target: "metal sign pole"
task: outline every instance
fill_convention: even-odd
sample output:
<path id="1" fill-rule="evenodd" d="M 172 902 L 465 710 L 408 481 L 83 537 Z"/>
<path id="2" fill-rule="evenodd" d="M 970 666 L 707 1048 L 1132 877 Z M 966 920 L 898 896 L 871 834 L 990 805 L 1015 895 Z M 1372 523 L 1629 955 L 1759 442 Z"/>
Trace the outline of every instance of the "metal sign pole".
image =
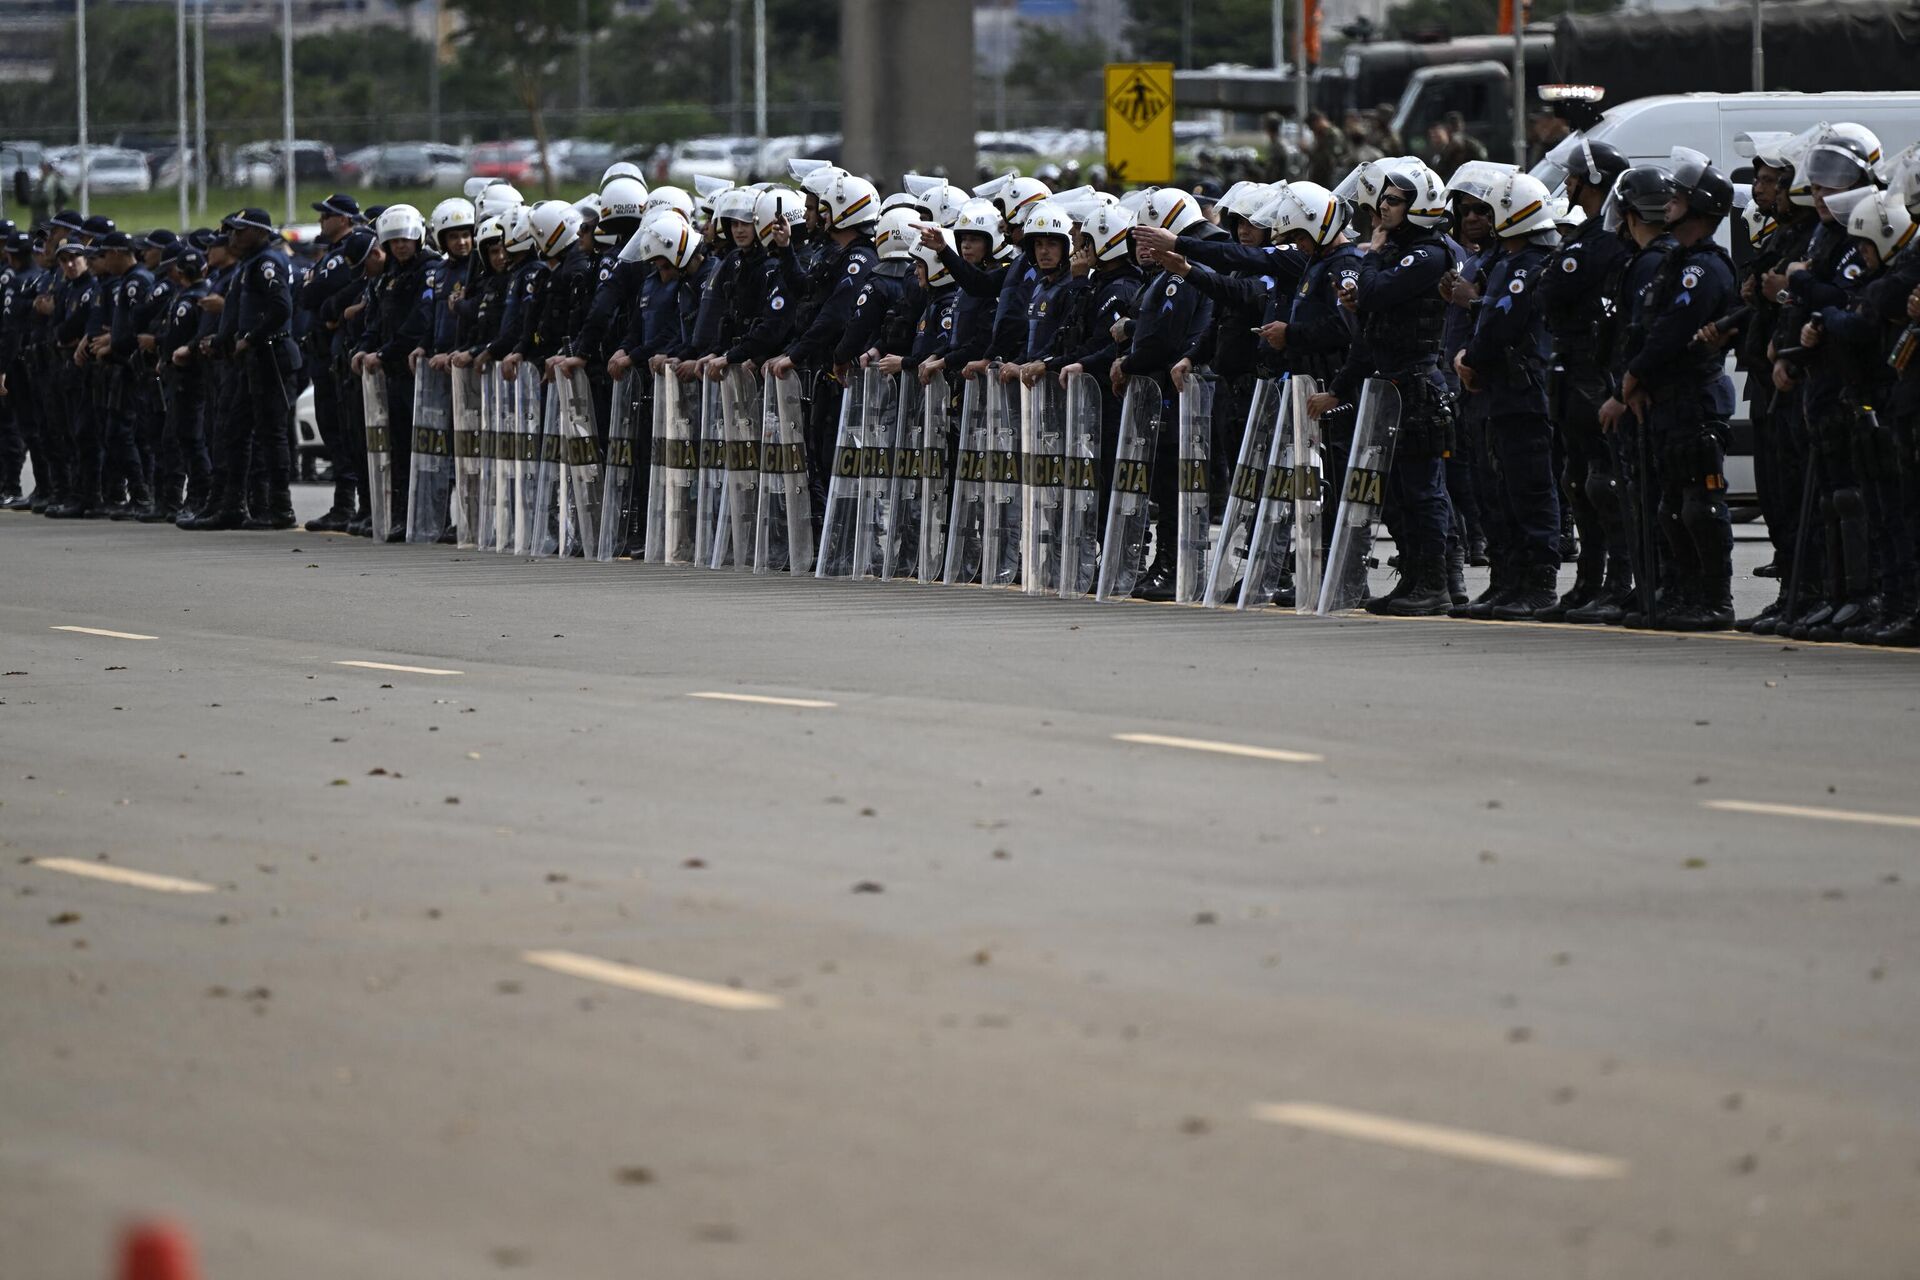
<path id="1" fill-rule="evenodd" d="M 176 73 L 178 108 L 176 165 L 177 171 L 179 229 L 184 233 L 188 226 L 189 212 L 188 87 L 187 76 L 186 29 L 186 0 L 176 0 Z"/>
<path id="2" fill-rule="evenodd" d="M 80 211 L 83 216 L 90 213 L 90 167 L 88 129 L 88 100 L 87 96 L 88 68 L 86 33 L 86 0 L 76 0 L 76 37 L 79 180 Z"/>

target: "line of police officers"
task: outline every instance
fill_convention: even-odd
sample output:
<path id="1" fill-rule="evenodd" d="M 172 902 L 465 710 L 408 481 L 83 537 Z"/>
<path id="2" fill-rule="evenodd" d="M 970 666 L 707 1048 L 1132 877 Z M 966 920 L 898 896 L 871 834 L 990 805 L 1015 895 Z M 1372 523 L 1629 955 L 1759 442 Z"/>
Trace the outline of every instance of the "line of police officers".
<path id="1" fill-rule="evenodd" d="M 720 379 L 734 364 L 803 381 L 814 512 L 823 511 L 842 387 L 858 368 L 1009 384 L 1091 373 L 1106 391 L 1103 499 L 1125 385 L 1142 376 L 1161 385 L 1165 424 L 1193 378 L 1216 382 L 1210 493 L 1224 503 L 1256 378 L 1311 377 L 1331 500 L 1339 498 L 1362 386 L 1391 382 L 1400 405 L 1383 497 L 1400 573 L 1370 612 L 1720 629 L 1731 626 L 1731 529 L 1722 468 L 1735 402 L 1722 351 L 1732 345 L 1747 381 L 1759 479 L 1782 597 L 1744 627 L 1804 637 L 1916 642 L 1919 453 L 1912 352 L 1920 254 L 1909 253 L 1920 174 L 1912 148 L 1888 170 L 1866 129 L 1823 125 L 1802 135 L 1756 135 L 1750 196 L 1699 154 L 1676 148 L 1668 166 L 1631 166 L 1614 148 L 1574 136 L 1551 157 L 1567 175 L 1561 197 L 1509 166 L 1469 163 L 1447 183 L 1411 156 L 1362 164 L 1334 191 L 1309 182 L 1235 185 L 1210 211 L 1182 190 L 1056 192 L 1012 173 L 971 192 L 912 174 L 894 196 L 825 162 L 794 161 L 795 189 L 773 184 L 648 188 L 631 165 L 615 165 L 584 200 L 527 202 L 510 184 L 477 180 L 425 216 L 407 204 L 365 211 L 344 194 L 320 203 L 322 252 L 309 271 L 295 265 L 262 210 L 241 210 L 214 231 L 132 237 L 65 212 L 32 233 L 9 229 L 0 340 L 5 436 L 31 450 L 39 491 L 7 503 L 59 516 L 172 520 L 187 528 L 288 527 L 290 403 L 308 377 L 335 484 L 334 505 L 308 528 L 370 531 L 363 372 L 385 373 L 394 540 L 404 537 L 415 370 L 497 366 L 508 381 L 584 370 L 594 390 L 602 445 L 614 395 L 645 411 L 653 375 Z M 1171 599 L 1177 464 L 1166 428 L 1150 473 L 1155 555 L 1135 594 Z M 1740 204 L 1742 266 L 1718 241 Z M 1468 599 L 1467 563 L 1490 565 L 1489 587 Z M 1563 560 L 1578 566 L 1569 591 L 1558 590 Z"/>

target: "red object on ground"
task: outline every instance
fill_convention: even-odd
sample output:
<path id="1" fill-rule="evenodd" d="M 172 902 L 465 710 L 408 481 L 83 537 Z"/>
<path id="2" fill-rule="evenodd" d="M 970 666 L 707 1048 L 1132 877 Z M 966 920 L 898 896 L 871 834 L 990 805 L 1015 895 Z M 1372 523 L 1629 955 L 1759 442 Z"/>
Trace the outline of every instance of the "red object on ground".
<path id="1" fill-rule="evenodd" d="M 199 1273 L 194 1261 L 192 1246 L 185 1232 L 170 1223 L 146 1222 L 130 1226 L 123 1235 L 118 1280 L 198 1280 Z"/>

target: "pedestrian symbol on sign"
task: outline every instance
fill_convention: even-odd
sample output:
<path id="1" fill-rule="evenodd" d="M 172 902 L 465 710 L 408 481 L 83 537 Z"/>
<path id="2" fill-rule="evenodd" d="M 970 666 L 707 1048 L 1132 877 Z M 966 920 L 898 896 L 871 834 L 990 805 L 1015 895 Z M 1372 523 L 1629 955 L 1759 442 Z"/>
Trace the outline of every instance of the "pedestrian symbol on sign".
<path id="1" fill-rule="evenodd" d="M 1137 130 L 1144 130 L 1171 106 L 1169 96 L 1152 78 L 1141 70 L 1135 69 L 1109 100 L 1111 111 Z"/>

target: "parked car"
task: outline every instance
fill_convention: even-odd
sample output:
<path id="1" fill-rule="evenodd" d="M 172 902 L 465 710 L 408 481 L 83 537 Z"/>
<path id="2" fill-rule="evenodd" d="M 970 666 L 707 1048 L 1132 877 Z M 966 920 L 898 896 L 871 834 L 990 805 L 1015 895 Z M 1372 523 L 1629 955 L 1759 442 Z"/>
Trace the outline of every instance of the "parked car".
<path id="1" fill-rule="evenodd" d="M 568 140 L 563 159 L 555 162 L 556 176 L 567 183 L 597 185 L 606 168 L 614 162 L 616 149 L 612 143 L 581 139 Z"/>
<path id="2" fill-rule="evenodd" d="M 364 187 L 420 187 L 451 188 L 459 186 L 468 173 L 465 155 L 459 148 L 437 143 L 388 143 L 374 149 L 374 153 L 361 168 L 357 182 Z"/>
<path id="3" fill-rule="evenodd" d="M 677 181 L 684 181 L 696 174 L 737 182 L 748 178 L 756 145 L 755 140 L 724 136 L 685 139 L 673 148 L 669 161 L 670 176 Z"/>
<path id="4" fill-rule="evenodd" d="M 89 147 L 87 153 L 87 185 L 91 192 L 98 194 L 146 192 L 152 188 L 152 182 L 145 154 L 136 150 L 111 147 Z M 65 182 L 77 192 L 81 184 L 81 160 L 79 147 L 64 147 L 48 153 L 48 157 Z"/>
<path id="5" fill-rule="evenodd" d="M 284 142 L 275 140 L 250 143 L 236 149 L 232 156 L 230 178 L 234 185 L 254 187 L 271 187 L 285 181 Z M 323 142 L 296 139 L 293 144 L 294 174 L 297 182 L 327 183 L 336 179 L 337 163 L 332 147 Z"/>
<path id="6" fill-rule="evenodd" d="M 539 164 L 539 150 L 537 142 L 530 140 L 508 140 L 476 144 L 468 154 L 469 171 L 476 177 L 499 178 L 517 184 L 538 179 L 537 171 Z"/>

